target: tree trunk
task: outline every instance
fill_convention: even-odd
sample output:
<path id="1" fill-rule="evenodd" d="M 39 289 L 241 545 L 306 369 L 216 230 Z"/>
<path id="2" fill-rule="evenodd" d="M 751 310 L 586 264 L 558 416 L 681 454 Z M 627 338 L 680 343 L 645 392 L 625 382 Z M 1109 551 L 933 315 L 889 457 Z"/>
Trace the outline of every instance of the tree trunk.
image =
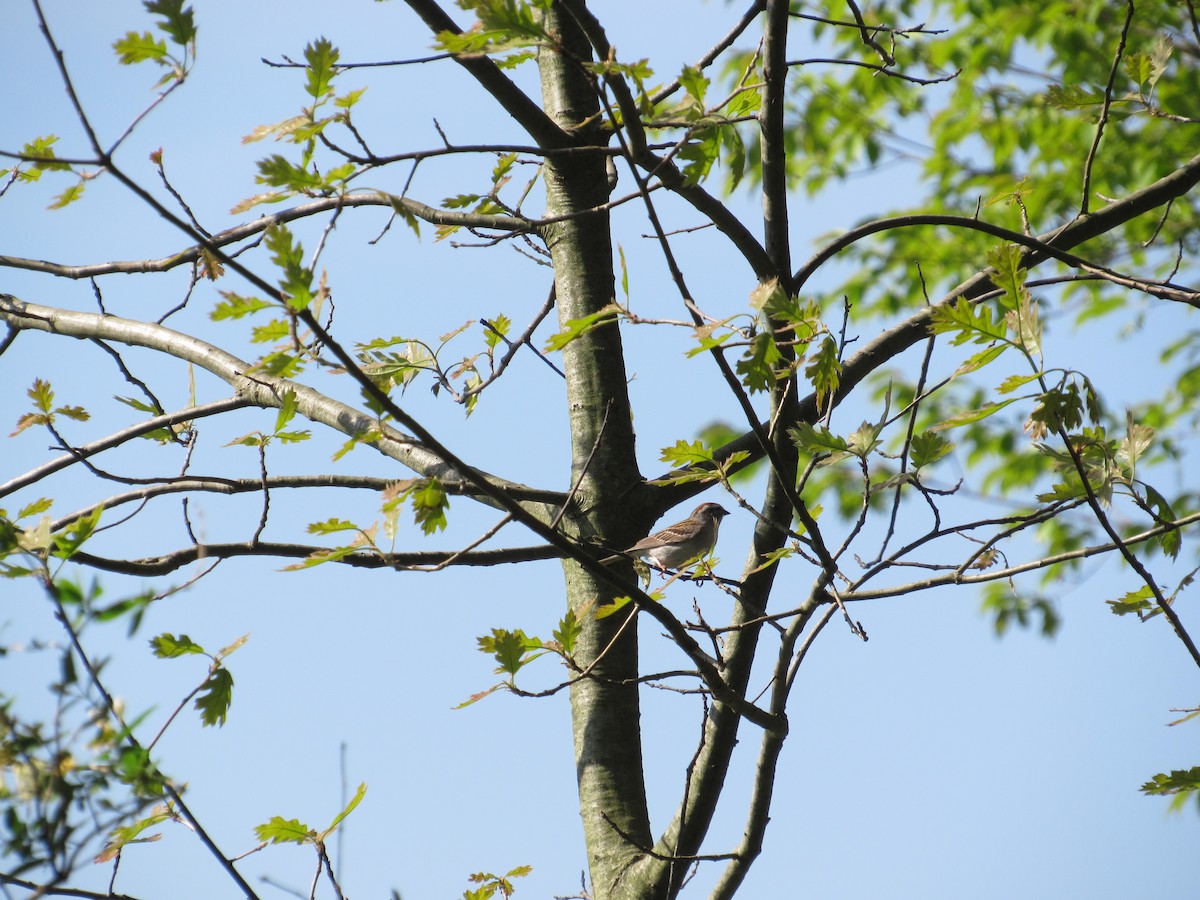
<path id="1" fill-rule="evenodd" d="M 571 698 L 579 796 L 594 897 L 598 899 L 629 897 L 649 898 L 661 894 L 633 877 L 634 864 L 652 844 L 643 777 L 638 686 L 638 648 L 634 606 L 599 621 L 594 618 L 595 603 L 613 595 L 569 559 L 564 566 L 568 605 L 581 614 L 583 630 L 575 659 L 590 674 L 572 686 Z M 636 512 L 643 489 L 636 461 L 621 336 L 616 323 L 594 329 L 564 349 L 568 410 L 572 440 L 572 483 L 579 486 L 563 523 L 578 535 L 622 547 L 644 533 L 650 522 Z M 599 154 L 550 155 L 544 170 L 548 216 L 579 215 L 550 227 L 545 234 L 554 264 L 559 324 L 593 314 L 615 299 L 610 222 L 607 212 L 586 212 L 609 199 L 604 156 Z M 539 57 L 545 111 L 563 128 L 588 143 L 603 143 L 596 93 L 589 74 L 576 61 L 591 59 L 590 46 L 568 13 L 557 4 L 546 14 L 547 29 L 561 41 L 562 52 L 543 48 Z"/>

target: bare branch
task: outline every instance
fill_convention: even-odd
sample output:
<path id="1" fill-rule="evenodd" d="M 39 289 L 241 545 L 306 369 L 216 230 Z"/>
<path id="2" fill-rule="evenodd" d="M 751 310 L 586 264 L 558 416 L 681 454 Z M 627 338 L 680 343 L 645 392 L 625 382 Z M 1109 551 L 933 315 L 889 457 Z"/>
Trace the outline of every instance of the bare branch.
<path id="1" fill-rule="evenodd" d="M 106 437 L 73 450 L 64 456 L 58 457 L 0 485 L 0 498 L 32 484 L 54 473 L 103 451 L 119 446 L 137 437 L 162 428 L 169 428 L 177 424 L 251 406 L 250 402 L 237 396 L 180 410 L 153 418 L 129 427 Z M 3 304 L 9 299 L 7 295 L 0 295 L 0 317 L 4 317 Z"/>

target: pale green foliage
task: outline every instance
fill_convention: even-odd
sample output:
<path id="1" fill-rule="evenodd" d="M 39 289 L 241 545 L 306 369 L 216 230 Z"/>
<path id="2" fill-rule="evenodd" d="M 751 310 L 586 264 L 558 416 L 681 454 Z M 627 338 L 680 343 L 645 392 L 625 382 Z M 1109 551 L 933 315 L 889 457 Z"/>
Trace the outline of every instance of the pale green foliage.
<path id="1" fill-rule="evenodd" d="M 1053 0 L 1035 5 L 993 0 L 893 0 L 864 9 L 866 29 L 795 19 L 825 60 L 792 61 L 784 121 L 789 204 L 877 166 L 896 165 L 925 189 L 913 208 L 878 209 L 878 215 L 940 215 L 937 225 L 894 221 L 839 250 L 840 276 L 818 289 L 761 275 L 748 300 L 681 324 L 692 340 L 685 361 L 727 360 L 760 424 L 799 457 L 797 520 L 776 525 L 787 540 L 751 563 L 752 573 L 793 562 L 821 566 L 814 532 L 835 516 L 855 536 L 872 511 L 932 512 L 928 534 L 905 521 L 903 539 L 933 542 L 956 527 L 941 519 L 964 481 L 974 493 L 1003 501 L 1013 535 L 1035 536 L 1047 561 L 1038 575 L 1000 575 L 983 588 L 982 605 L 997 635 L 1021 626 L 1052 637 L 1061 626 L 1059 585 L 1080 567 L 1084 551 L 1115 539 L 1099 525 L 1105 515 L 1139 561 L 1179 561 L 1181 571 L 1102 598 L 1114 615 L 1161 622 L 1195 577 L 1180 523 L 1200 510 L 1200 491 L 1174 477 L 1200 415 L 1200 330 L 1171 336 L 1157 360 L 1119 356 L 1114 365 L 1175 367 L 1178 383 L 1128 410 L 1107 408 L 1095 379 L 1066 356 L 1055 330 L 1122 315 L 1136 329 L 1139 298 L 1106 270 L 1183 281 L 1200 242 L 1200 209 L 1192 193 L 1074 248 L 1089 266 L 1042 263 L 1030 254 L 1031 235 L 1044 234 L 1151 183 L 1195 154 L 1200 109 L 1200 54 L 1189 5 L 1153 0 L 1130 7 L 1101 0 Z M 369 380 L 360 403 L 376 417 L 369 428 L 345 435 L 334 461 L 360 445 L 377 443 L 403 413 L 391 400 L 419 381 L 472 412 L 515 331 L 512 307 L 433 339 L 407 330 L 365 336 L 333 364 L 314 334 L 331 295 L 325 272 L 292 230 L 278 222 L 263 233 L 258 266 L 275 274 L 265 283 L 221 290 L 209 317 L 263 350 L 242 377 L 288 379 L 356 368 Z M 279 203 L 367 201 L 420 234 L 418 215 L 436 222 L 436 240 L 464 233 L 500 240 L 509 233 L 477 222 L 517 220 L 542 179 L 541 153 L 493 147 L 434 210 L 381 185 L 388 161 L 374 155 L 353 117 L 370 99 L 330 38 L 307 43 L 295 103 L 246 135 L 244 143 L 274 142 L 255 167 L 260 192 L 236 204 L 233 214 Z M 9 697 L 0 695 L 4 762 L 15 783 L 2 785 L 7 853 L 27 866 L 57 869 L 98 808 L 109 839 L 96 861 L 111 862 L 130 844 L 157 840 L 153 828 L 181 819 L 148 747 L 136 742 L 145 716 L 124 723 L 114 710 L 84 711 L 75 657 L 67 653 L 50 693 L 63 701 L 54 732 L 19 718 Z M 763 52 L 745 40 L 711 66 L 675 65 L 664 73 L 649 59 L 577 60 L 604 99 L 591 154 L 623 152 L 635 114 L 663 168 L 646 176 L 655 203 L 666 187 L 693 201 L 762 185 Z M 134 633 L 160 594 L 153 588 L 109 602 L 98 587 L 72 581 L 62 563 L 79 556 L 101 527 L 98 504 L 54 524 L 51 498 L 38 496 L 0 513 L 0 577 L 40 582 L 70 628 L 121 621 Z M 315 542 L 292 554 L 291 571 L 343 560 L 393 566 L 398 538 L 439 536 L 449 524 L 450 482 L 419 476 L 383 489 L 375 518 L 323 509 L 306 530 Z M 500 680 L 462 702 L 463 707 L 500 690 L 522 694 L 517 677 L 541 657 L 577 675 L 582 637 L 595 621 L 635 612 L 634 597 L 625 594 L 552 615 L 539 626 L 493 628 L 477 640 Z M 551 0 L 459 0 L 476 25 L 436 35 L 436 47 L 451 55 L 484 55 L 507 72 L 558 48 L 542 17 Z M 130 30 L 111 45 L 120 65 L 153 63 L 163 97 L 185 81 L 195 60 L 198 26 L 182 0 L 147 0 L 154 30 Z M 722 449 L 746 429 L 719 422 L 662 450 L 672 472 L 642 489 L 713 484 L 731 490 L 754 456 Z M 89 180 L 111 174 L 112 156 L 89 168 L 62 160 L 56 134 L 22 140 L 0 191 L 67 176 L 48 205 L 55 210 L 80 201 Z M 185 634 L 162 633 L 149 642 L 159 660 L 205 658 L 208 669 L 175 713 L 191 704 L 205 726 L 226 724 L 235 684 L 226 662 L 245 637 L 212 654 Z M 575 354 L 600 330 L 637 328 L 624 247 L 617 246 L 622 297 L 533 337 L 548 354 Z M 927 330 L 929 360 L 856 382 L 848 363 L 862 344 L 917 315 Z M 228 443 L 254 448 L 265 479 L 268 455 L 311 436 L 293 423 L 313 410 L 310 393 L 277 389 L 263 426 Z M 43 428 L 60 444 L 89 411 L 57 401 L 49 380 L 38 377 L 12 435 Z M 324 831 L 278 815 L 254 830 L 260 842 L 311 845 L 317 852 L 363 799 L 365 784 Z M 990 543 L 963 527 L 969 550 L 928 570 L 962 577 L 1007 568 L 1005 534 Z M 193 252 L 195 281 L 220 279 L 254 246 L 206 246 Z M 1181 803 L 1200 792 L 1195 768 L 1153 776 L 1141 789 Z M 477 873 L 466 900 L 508 897 L 529 866 L 503 874 Z M 774 421 L 776 389 L 791 378 L 789 402 L 810 401 L 810 421 Z M 942 293 L 983 268 L 990 280 L 985 293 L 941 302 Z M 118 402 L 146 416 L 165 413 L 150 391 Z M 145 433 L 160 443 L 185 445 L 190 422 Z M 852 390 L 872 411 L 841 414 L 840 402 Z M 59 741 L 83 735 L 82 753 L 59 755 Z M 668 597 L 665 588 L 637 599 L 643 611 Z M 538 223 L 516 232 L 532 243 L 545 238 Z M 163 153 L 149 157 L 164 181 Z"/>

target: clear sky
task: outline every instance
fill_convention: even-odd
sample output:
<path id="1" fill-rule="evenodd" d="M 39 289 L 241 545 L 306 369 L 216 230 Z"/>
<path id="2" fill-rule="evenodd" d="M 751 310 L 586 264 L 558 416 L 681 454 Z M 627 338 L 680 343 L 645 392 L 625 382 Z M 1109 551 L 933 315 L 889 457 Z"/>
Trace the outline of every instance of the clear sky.
<path id="1" fill-rule="evenodd" d="M 1103 601 L 1137 586 L 1115 563 L 1094 562 L 1078 581 L 1052 586 L 1066 623 L 1054 641 L 1020 630 L 998 641 L 974 591 L 953 590 L 855 607 L 872 640 L 863 645 L 835 620 L 817 642 L 798 681 L 766 844 L 741 896 L 839 898 L 1192 897 L 1199 821 L 1192 807 L 1177 817 L 1136 789 L 1155 772 L 1196 765 L 1196 726 L 1167 727 L 1173 707 L 1196 705 L 1197 670 L 1160 618 L 1146 625 L 1112 616 Z M 188 784 L 188 802 L 229 856 L 254 847 L 253 827 L 277 815 L 324 827 L 360 781 L 369 789 L 334 849 L 348 897 L 459 897 L 470 873 L 533 865 L 516 896 L 540 899 L 577 892 L 586 862 L 577 810 L 567 696 L 523 701 L 501 693 L 461 711 L 451 708 L 496 681 L 474 638 L 498 626 L 548 636 L 562 612 L 561 570 L 555 562 L 431 575 L 364 572 L 330 566 L 284 574 L 274 562 L 235 560 L 152 609 L 134 640 L 120 626 L 96 627 L 85 636 L 94 655 L 111 655 L 106 681 L 151 735 L 205 672 L 198 660 L 153 660 L 145 640 L 161 631 L 184 633 L 213 650 L 249 633 L 249 642 L 228 661 L 237 685 L 227 725 L 205 730 L 188 712 L 157 747 L 162 770 Z M 149 153 L 161 147 L 168 173 L 199 219 L 214 231 L 239 221 L 228 210 L 254 192 L 254 160 L 283 147 L 240 143 L 256 126 L 293 116 L 303 101 L 302 73 L 265 67 L 259 59 L 301 58 L 305 42 L 326 35 L 349 62 L 412 58 L 429 52 L 430 35 L 403 3 L 220 3 L 197 3 L 200 60 L 187 84 L 139 126 L 120 158 L 140 182 L 158 191 Z M 522 328 L 547 296 L 549 272 L 506 248 L 456 249 L 396 226 L 375 246 L 387 215 L 375 209 L 344 214 L 325 249 L 342 335 L 434 335 L 504 311 Z M 544 364 L 525 355 L 467 419 L 418 383 L 403 404 L 466 460 L 511 479 L 564 490 L 568 473 L 561 384 Z M 76 263 L 164 256 L 187 243 L 109 179 L 97 179 L 83 201 L 56 213 L 44 209 L 64 183 L 15 188 L 0 200 L 0 254 Z M 439 146 L 434 118 L 453 142 L 520 140 L 518 131 L 465 75 L 446 62 L 428 66 L 360 70 L 343 76 L 344 87 L 369 85 L 356 119 L 378 153 Z M 689 336 L 626 331 L 643 473 L 660 472 L 659 451 L 717 419 L 739 421 L 710 363 L 684 358 Z M 152 98 L 152 69 L 117 67 L 110 44 L 125 31 L 152 28 L 139 2 L 45 2 L 47 17 L 102 140 L 111 141 Z M 0 360 L 0 426 L 11 426 L 26 408 L 23 391 L 37 376 L 52 378 L 61 402 L 86 404 L 99 416 L 70 432 L 82 442 L 137 420 L 110 397 L 132 391 L 97 349 L 24 334 Z M 0 69 L 8 86 L 0 148 L 54 132 L 63 157 L 87 151 L 29 4 L 10 2 L 0 34 Z M 594 4 L 622 58 L 649 57 L 664 79 L 708 50 L 736 14 L 723 3 L 618 2 Z M 115 890 L 142 898 L 233 897 L 233 886 L 187 830 L 166 826 L 162 842 L 128 849 Z M 643 693 L 647 778 L 656 828 L 673 811 L 700 724 L 699 700 L 647 689 Z M 0 584 L 0 673 L 4 691 L 35 698 L 53 673 L 53 655 L 29 649 L 36 637 L 62 640 L 43 596 L 25 582 Z M 839 186 L 815 202 L 797 195 L 792 211 L 799 260 L 819 236 L 889 210 L 913 190 L 914 171 L 895 168 Z M 1110 360 L 1191 322 L 1178 311 L 1152 314 L 1142 333 L 1056 333 L 1054 348 L 1129 401 L 1161 389 L 1162 369 L 1124 370 Z M 710 231 L 675 240 L 687 277 L 702 307 L 743 310 L 754 279 Z M 683 316 L 640 212 L 628 206 L 613 221 L 629 263 L 631 304 L 646 316 Z M 222 444 L 274 422 L 274 412 L 210 424 L 192 470 L 240 477 L 258 472 L 254 451 Z M 153 319 L 183 297 L 183 274 L 154 279 L 114 276 L 100 281 L 110 312 Z M 258 521 L 257 499 L 199 498 L 191 512 L 203 539 L 244 540 Z M 0 291 L 52 306 L 95 309 L 91 285 L 4 268 Z M 456 159 L 421 166 L 410 195 L 427 202 L 485 187 L 489 163 Z M 758 732 L 745 725 L 737 768 L 707 852 L 724 852 L 739 840 Z M 329 494 L 317 506 L 275 492 L 272 522 L 299 524 L 335 516 L 371 521 L 374 499 Z M 306 892 L 315 862 L 306 850 L 271 848 L 240 864 L 246 876 Z M 249 357 L 242 324 L 207 322 L 216 291 L 204 284 L 172 327 L 197 330 Z M 400 548 L 460 547 L 494 519 L 454 500 L 451 534 L 426 541 L 407 523 Z M 11 510 L 52 489 L 59 516 L 104 495 L 83 473 L 2 501 Z M 326 471 L 341 439 L 320 434 L 307 445 L 278 450 L 272 471 Z M 186 545 L 175 506 L 137 526 L 139 556 Z M 127 359 L 160 389 L 168 409 L 187 403 L 188 373 L 133 352 Z M 48 457 L 45 435 L 25 433 L 0 448 L 0 483 Z M 753 521 L 738 511 L 722 527 L 720 571 L 736 574 Z M 674 586 L 670 601 L 682 615 L 697 598 L 710 622 L 728 614 L 728 598 L 712 589 Z M 682 656 L 643 623 L 645 669 L 678 667 Z M 403 478 L 398 465 L 360 448 L 336 470 Z M 710 402 L 664 403 L 661 377 L 684 379 Z M 781 582 L 779 601 L 803 595 L 814 574 L 797 565 Z M 549 686 L 562 673 L 547 659 L 531 670 L 529 687 Z M 409 171 L 372 174 L 369 186 L 400 191 Z M 685 896 L 703 896 L 719 870 L 703 867 Z M 228 396 L 225 386 L 197 375 L 199 400 Z M 134 583 L 100 575 L 108 599 L 135 591 Z M 668 229 L 696 224 L 684 208 L 667 204 Z M 322 387 L 351 402 L 358 392 L 327 376 Z M 119 466 L 172 466 L 148 451 Z M 326 222 L 296 228 L 310 250 Z M 111 871 L 98 865 L 85 882 L 103 888 Z M 753 196 L 732 201 L 755 223 Z M 182 571 L 157 583 L 180 584 L 193 573 Z"/>

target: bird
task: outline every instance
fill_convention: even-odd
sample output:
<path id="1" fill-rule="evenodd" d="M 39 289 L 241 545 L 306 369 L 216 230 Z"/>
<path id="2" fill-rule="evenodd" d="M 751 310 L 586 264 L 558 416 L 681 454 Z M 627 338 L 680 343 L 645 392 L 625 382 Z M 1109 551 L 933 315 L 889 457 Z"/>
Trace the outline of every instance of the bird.
<path id="1" fill-rule="evenodd" d="M 716 542 L 721 519 L 730 513 L 717 503 L 705 502 L 696 507 L 689 517 L 642 539 L 624 551 L 601 560 L 602 565 L 610 565 L 629 555 L 649 558 L 662 573 L 668 568 L 678 568 L 697 559 L 711 551 Z"/>

